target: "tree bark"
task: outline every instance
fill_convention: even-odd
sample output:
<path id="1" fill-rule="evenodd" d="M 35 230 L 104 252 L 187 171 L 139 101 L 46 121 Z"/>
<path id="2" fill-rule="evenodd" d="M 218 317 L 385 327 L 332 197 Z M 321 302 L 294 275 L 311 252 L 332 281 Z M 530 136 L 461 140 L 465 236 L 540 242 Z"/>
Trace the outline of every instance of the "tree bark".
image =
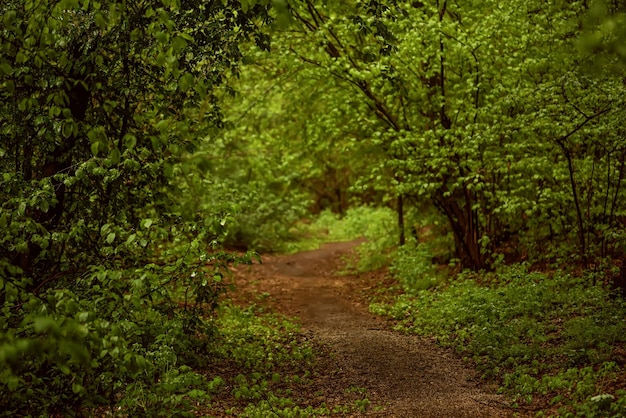
<path id="1" fill-rule="evenodd" d="M 397 198 L 397 211 L 398 217 L 399 239 L 399 245 L 401 246 L 405 245 L 406 241 L 405 234 L 404 215 L 403 208 L 403 195 L 399 194 Z"/>

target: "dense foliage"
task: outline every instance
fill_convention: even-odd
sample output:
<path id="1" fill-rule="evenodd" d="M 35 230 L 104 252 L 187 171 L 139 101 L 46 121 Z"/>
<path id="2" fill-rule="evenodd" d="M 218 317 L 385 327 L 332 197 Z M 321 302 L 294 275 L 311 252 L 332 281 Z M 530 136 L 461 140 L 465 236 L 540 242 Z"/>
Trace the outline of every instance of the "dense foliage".
<path id="1" fill-rule="evenodd" d="M 624 3 L 617 1 L 571 1 L 453 2 L 437 0 L 415 2 L 379 1 L 332 2 L 287 0 L 292 22 L 274 33 L 272 54 L 249 50 L 239 87 L 247 93 L 235 99 L 227 113 L 230 119 L 243 122 L 227 132 L 256 162 L 259 148 L 278 158 L 271 170 L 258 170 L 252 177 L 273 179 L 285 190 L 310 197 L 312 210 L 329 209 L 344 216 L 348 225 L 355 221 L 350 206 L 369 203 L 395 209 L 398 228 L 364 228 L 378 231 L 361 249 L 360 268 L 379 267 L 374 258 L 392 259 L 391 272 L 409 295 L 391 307 L 377 310 L 404 318 L 409 330 L 438 335 L 442 341 L 460 347 L 480 361 L 489 376 L 502 376 L 503 387 L 523 404 L 539 397 L 566 407 L 560 413 L 587 416 L 621 416 L 623 407 L 620 357 L 623 309 L 601 286 L 607 283 L 624 288 L 624 238 L 626 146 L 624 131 Z M 500 270 L 505 264 L 522 261 L 544 270 L 566 268 L 571 274 L 529 274 L 525 268 L 492 276 L 491 288 L 461 279 L 449 289 L 448 265 L 475 270 Z M 366 225 L 378 222 L 364 211 L 356 216 Z M 389 238 L 406 245 L 394 252 Z M 318 225 L 330 216 L 325 211 Z"/>
<path id="2" fill-rule="evenodd" d="M 241 57 L 238 46 L 253 36 L 261 47 L 267 48 L 267 37 L 257 29 L 268 18 L 268 5 L 243 9 L 238 1 L 210 4 L 199 1 L 19 1 L 9 1 L 0 6 L 3 24 L 0 28 L 1 139 L 0 148 L 0 301 L 0 381 L 2 414 L 47 415 L 56 413 L 81 415 L 89 407 L 121 408 L 132 415 L 155 415 L 160 408 L 185 411 L 197 393 L 190 392 L 198 377 L 187 373 L 213 332 L 209 317 L 225 287 L 224 275 L 227 263 L 247 260 L 219 251 L 229 203 L 209 208 L 183 198 L 186 193 L 197 193 L 204 172 L 191 157 L 203 139 L 222 124 L 215 91 L 226 75 L 235 72 Z M 138 403 L 139 395 L 150 386 L 154 397 Z"/>
<path id="3" fill-rule="evenodd" d="M 403 218 L 407 208 L 436 208 L 448 223 L 455 242 L 455 257 L 463 266 L 475 269 L 491 268 L 504 259 L 554 260 L 572 256 L 585 265 L 598 265 L 608 257 L 619 258 L 623 245 L 623 212 L 624 144 L 623 140 L 624 96 L 618 23 L 622 18 L 617 4 L 604 5 L 598 2 L 472 2 L 454 3 L 443 0 L 423 2 L 368 1 L 331 3 L 308 1 L 286 2 L 293 16 L 291 25 L 275 34 L 273 54 L 249 53 L 253 66 L 245 72 L 256 81 L 255 88 L 244 78 L 241 83 L 252 93 L 241 98 L 248 124 L 233 131 L 255 146 L 261 145 L 282 155 L 282 165 L 274 165 L 274 178 L 309 194 L 320 208 L 329 207 L 341 213 L 349 203 L 370 202 L 396 207 L 402 230 L 412 227 Z M 257 107 L 257 100 L 269 105 Z"/>
<path id="4" fill-rule="evenodd" d="M 614 371 L 606 346 L 621 342 L 620 303 L 601 308 L 608 295 L 594 285 L 608 281 L 626 288 L 626 190 L 624 4 L 619 1 L 420 1 L 230 0 L 207 2 L 196 0 L 4 0 L 0 6 L 0 386 L 3 414 L 82 414 L 96 410 L 151 416 L 163 411 L 189 413 L 206 393 L 207 381 L 191 367 L 205 364 L 207 353 L 234 357 L 216 327 L 228 334 L 227 320 L 217 321 L 216 310 L 227 287 L 229 266 L 252 258 L 224 249 L 286 249 L 298 231 L 292 225 L 310 214 L 322 214 L 317 226 L 332 228 L 339 213 L 351 226 L 341 238 L 367 235 L 354 269 L 373 269 L 388 263 L 407 293 L 418 294 L 446 282 L 442 265 L 479 270 L 497 270 L 510 261 L 526 261 L 544 267 L 575 266 L 592 273 L 584 283 L 563 273 L 553 278 L 523 274 L 524 279 L 496 276 L 508 286 L 498 291 L 461 281 L 450 289 L 465 302 L 406 304 L 400 316 L 435 333 L 453 331 L 453 323 L 495 321 L 510 334 L 484 335 L 484 329 L 468 328 L 469 347 L 479 358 L 499 343 L 524 340 L 517 317 L 534 318 L 506 302 L 527 291 L 562 292 L 586 305 L 528 295 L 554 321 L 585 305 L 596 311 L 556 330 L 566 337 L 601 322 L 612 325 L 604 334 L 590 327 L 594 345 L 573 350 L 610 374 Z M 504 386 L 515 387 L 523 380 L 541 389 L 539 373 L 511 373 Z M 544 323 L 525 356 L 534 359 L 533 347 L 551 342 Z M 494 308 L 470 318 L 454 309 L 478 306 Z M 520 365 L 502 350 L 496 357 Z M 284 400 L 287 415 L 296 407 Z M 407 244 L 392 252 L 393 243 Z"/>

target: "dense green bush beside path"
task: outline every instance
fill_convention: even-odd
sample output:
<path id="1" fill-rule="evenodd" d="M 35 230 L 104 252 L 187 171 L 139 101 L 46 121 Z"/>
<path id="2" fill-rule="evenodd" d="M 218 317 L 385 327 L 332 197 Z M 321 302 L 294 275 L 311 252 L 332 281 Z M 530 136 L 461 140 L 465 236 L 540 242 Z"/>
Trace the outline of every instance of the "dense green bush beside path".
<path id="1" fill-rule="evenodd" d="M 523 411 L 528 408 L 541 410 L 536 416 L 556 416 L 618 417 L 626 415 L 626 382 L 623 377 L 626 363 L 626 304 L 621 298 L 600 285 L 592 286 L 590 277 L 575 277 L 562 272 L 548 274 L 528 271 L 524 266 L 510 266 L 499 273 L 481 274 L 470 273 L 457 276 L 453 282 L 430 290 L 420 290 L 413 294 L 405 294 L 388 303 L 373 303 L 370 308 L 375 313 L 388 316 L 398 321 L 397 330 L 435 337 L 442 346 L 454 348 L 458 353 L 474 363 L 485 378 L 493 379 L 501 385 L 502 392 L 511 397 L 513 404 Z"/>

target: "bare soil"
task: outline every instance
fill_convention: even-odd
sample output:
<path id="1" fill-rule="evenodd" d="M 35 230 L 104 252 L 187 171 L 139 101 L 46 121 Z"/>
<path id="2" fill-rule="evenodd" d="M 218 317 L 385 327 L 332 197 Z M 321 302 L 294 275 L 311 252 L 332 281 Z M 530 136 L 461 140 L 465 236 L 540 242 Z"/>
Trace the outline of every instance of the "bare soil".
<path id="1" fill-rule="evenodd" d="M 475 371 L 451 352 L 441 348 L 426 338 L 401 334 L 392 330 L 391 322 L 368 313 L 365 295 L 379 285 L 384 274 L 342 275 L 338 273 L 344 256 L 349 256 L 357 242 L 327 244 L 318 250 L 290 255 L 262 256 L 262 264 L 237 267 L 235 274 L 238 291 L 234 296 L 242 303 L 264 293 L 270 295 L 265 299 L 270 308 L 287 315 L 299 318 L 306 336 L 325 348 L 309 396 L 333 406 L 355 398 L 346 388 L 365 388 L 365 396 L 373 403 L 366 411 L 353 416 L 444 418 L 507 417 L 513 416 L 513 411 L 507 407 L 505 399 L 495 393 L 495 388 L 487 386 L 478 381 Z"/>

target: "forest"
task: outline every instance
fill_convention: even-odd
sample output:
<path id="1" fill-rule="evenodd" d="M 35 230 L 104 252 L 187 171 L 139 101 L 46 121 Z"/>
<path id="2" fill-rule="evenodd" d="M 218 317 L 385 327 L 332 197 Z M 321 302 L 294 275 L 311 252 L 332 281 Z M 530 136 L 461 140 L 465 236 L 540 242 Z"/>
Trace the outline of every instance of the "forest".
<path id="1" fill-rule="evenodd" d="M 356 240 L 354 250 L 343 258 L 337 275 L 374 281 L 362 295 L 371 314 L 384 319 L 396 333 L 428 338 L 475 370 L 482 385 L 494 385 L 508 416 L 626 417 L 626 2 L 619 0 L 466 0 L 343 0 L 2 0 L 0 7 L 0 416 L 285 416 L 358 416 L 384 412 L 362 387 L 344 388 L 348 401 L 302 401 L 326 353 L 302 329 L 297 318 L 269 308 L 272 296 L 262 292 L 244 301 L 235 277 L 278 255 L 314 250 L 324 243 Z"/>

